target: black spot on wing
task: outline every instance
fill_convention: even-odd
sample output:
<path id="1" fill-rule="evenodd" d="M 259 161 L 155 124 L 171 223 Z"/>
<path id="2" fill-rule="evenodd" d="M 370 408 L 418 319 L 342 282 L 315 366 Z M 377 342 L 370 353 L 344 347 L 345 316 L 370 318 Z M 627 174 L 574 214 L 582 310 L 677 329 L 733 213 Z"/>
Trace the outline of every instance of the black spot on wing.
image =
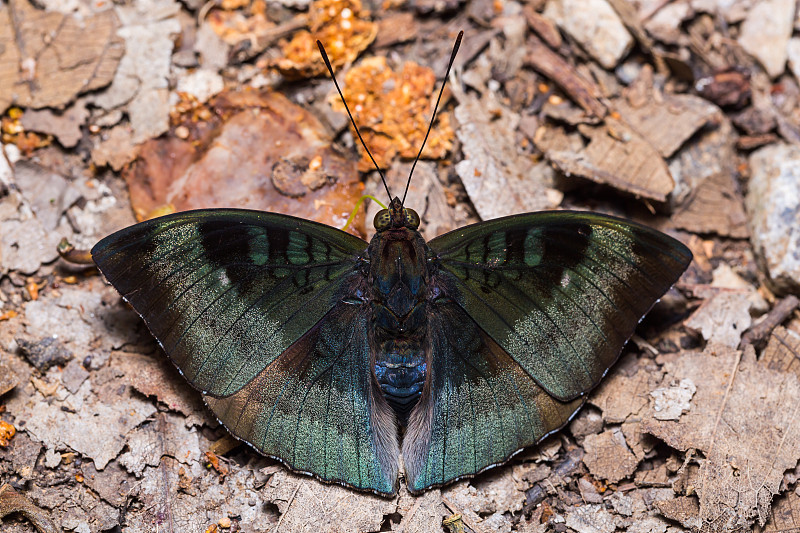
<path id="1" fill-rule="evenodd" d="M 224 220 L 206 220 L 197 225 L 200 236 L 200 241 L 203 248 L 206 260 L 217 269 L 223 270 L 230 281 L 239 286 L 245 285 L 251 278 L 253 262 L 251 252 L 251 242 L 253 236 L 246 225 Z"/>
<path id="2" fill-rule="evenodd" d="M 551 225 L 543 228 L 539 242 L 542 247 L 541 254 L 543 268 L 541 272 L 553 286 L 560 284 L 565 271 L 573 270 L 585 260 L 587 250 L 590 244 L 592 233 L 592 227 L 584 222 L 563 227 L 556 225 Z"/>

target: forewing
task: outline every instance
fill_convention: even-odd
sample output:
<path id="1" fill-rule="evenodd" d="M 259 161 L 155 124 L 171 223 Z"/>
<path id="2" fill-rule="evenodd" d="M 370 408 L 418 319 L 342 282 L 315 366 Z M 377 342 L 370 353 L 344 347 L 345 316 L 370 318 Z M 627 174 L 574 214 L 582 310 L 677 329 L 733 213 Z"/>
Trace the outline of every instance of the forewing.
<path id="1" fill-rule="evenodd" d="M 517 451 L 536 442 L 564 425 L 583 402 L 581 398 L 562 403 L 549 395 L 455 303 L 436 305 L 429 317 L 430 361 L 428 378 L 420 401 L 411 413 L 402 449 L 409 489 L 414 492 L 477 473 L 486 468 L 503 462 Z"/>
<path id="2" fill-rule="evenodd" d="M 688 249 L 675 239 L 645 226 L 599 214 L 561 211 L 532 213 L 499 219 L 463 228 L 434 239 L 429 244 L 435 255 L 431 263 L 434 271 L 433 282 L 451 298 L 540 385 L 556 398 L 566 401 L 577 397 L 594 387 L 618 357 L 623 346 L 643 316 L 684 271 L 692 257 Z"/>
<path id="3" fill-rule="evenodd" d="M 334 228 L 284 215 L 242 210 L 200 210 L 179 213 L 141 223 L 108 236 L 93 248 L 92 255 L 100 270 L 143 318 L 166 352 L 190 383 L 207 394 L 223 397 L 238 391 L 325 316 L 334 307 L 338 292 L 360 275 L 355 269 L 358 256 L 366 247 L 366 242 Z"/>
<path id="4" fill-rule="evenodd" d="M 369 307 L 340 303 L 320 322 L 261 372 L 241 390 L 225 398 L 206 398 L 207 403 L 222 423 L 236 436 L 248 442 L 263 453 L 280 459 L 296 470 L 311 473 L 324 480 L 338 482 L 357 488 L 388 494 L 396 492 L 398 447 L 396 422 L 393 413 L 381 394 L 372 371 L 368 338 Z"/>

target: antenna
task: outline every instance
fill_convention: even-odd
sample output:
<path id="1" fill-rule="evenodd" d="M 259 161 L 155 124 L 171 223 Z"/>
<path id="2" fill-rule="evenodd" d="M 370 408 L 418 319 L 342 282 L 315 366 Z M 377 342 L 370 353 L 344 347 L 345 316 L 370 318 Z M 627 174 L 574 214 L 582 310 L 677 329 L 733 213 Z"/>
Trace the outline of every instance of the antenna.
<path id="1" fill-rule="evenodd" d="M 318 39 L 317 44 L 324 62 L 329 72 L 342 101 L 353 126 L 361 143 L 379 174 L 389 197 L 389 201 L 391 204 L 392 198 L 384 175 L 368 148 L 356 124 L 336 79 L 330 62 L 322 44 Z"/>
<path id="2" fill-rule="evenodd" d="M 441 98 L 453 63 L 459 49 L 464 32 L 461 30 L 456 39 L 451 55 L 445 76 L 436 101 L 431 119 L 426 133 L 419 151 L 412 165 L 407 182 L 404 194 L 401 203 L 404 204 L 408 191 L 413 173 L 417 163 L 421 155 L 433 125 Z"/>

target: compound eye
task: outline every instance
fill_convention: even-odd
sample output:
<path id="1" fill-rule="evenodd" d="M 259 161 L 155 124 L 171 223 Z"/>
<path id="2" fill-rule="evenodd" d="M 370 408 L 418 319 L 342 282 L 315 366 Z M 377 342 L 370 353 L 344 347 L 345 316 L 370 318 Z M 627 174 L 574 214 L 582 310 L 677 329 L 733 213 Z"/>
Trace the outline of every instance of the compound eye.
<path id="1" fill-rule="evenodd" d="M 375 228 L 378 232 L 388 229 L 391 225 L 391 217 L 388 209 L 384 209 L 377 212 L 374 218 L 373 224 Z"/>
<path id="2" fill-rule="evenodd" d="M 412 209 L 408 208 L 404 208 L 407 223 L 408 227 L 414 230 L 418 229 L 420 224 L 420 218 L 417 212 Z"/>

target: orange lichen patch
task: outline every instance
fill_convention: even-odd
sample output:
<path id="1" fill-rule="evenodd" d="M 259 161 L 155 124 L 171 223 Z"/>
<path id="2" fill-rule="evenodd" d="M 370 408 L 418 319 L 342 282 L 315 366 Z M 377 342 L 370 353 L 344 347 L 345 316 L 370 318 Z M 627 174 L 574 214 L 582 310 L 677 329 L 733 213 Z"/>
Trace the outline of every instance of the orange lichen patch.
<path id="1" fill-rule="evenodd" d="M 214 452 L 208 451 L 204 453 L 208 461 L 207 467 L 215 470 L 223 477 L 227 475 L 229 471 L 228 467 L 224 463 L 220 462 L 219 458 Z"/>
<path id="2" fill-rule="evenodd" d="M 244 39 L 259 36 L 277 25 L 266 17 L 266 3 L 262 0 L 238 0 L 232 1 L 228 0 L 220 5 L 220 9 L 211 10 L 205 20 L 216 34 L 225 42 L 230 45 L 236 45 Z"/>
<path id="3" fill-rule="evenodd" d="M 319 76 L 327 72 L 316 44 L 316 39 L 321 41 L 334 68 L 354 61 L 362 51 L 370 45 L 377 35 L 377 25 L 369 20 L 370 12 L 362 7 L 360 0 L 318 0 L 310 5 L 308 26 L 310 31 L 303 30 L 296 33 L 290 41 L 281 41 L 280 45 L 284 56 L 273 64 L 284 76 L 294 79 L 298 79 Z"/>
<path id="4" fill-rule="evenodd" d="M 389 69 L 385 57 L 371 57 L 347 72 L 345 79 L 344 95 L 367 145 L 381 168 L 387 168 L 396 154 L 411 159 L 415 158 L 425 136 L 432 109 L 436 79 L 432 69 L 410 62 L 406 63 L 399 74 Z M 451 148 L 454 134 L 447 114 L 437 114 L 437 122 L 429 137 L 422 155 L 425 158 L 443 158 Z M 369 171 L 373 165 L 364 153 L 358 168 L 362 171 Z M 344 111 L 344 107 L 337 95 L 331 97 L 332 108 Z"/>
<path id="5" fill-rule="evenodd" d="M 37 282 L 34 278 L 30 277 L 26 279 L 25 287 L 29 301 L 37 300 L 39 295 L 40 290 L 42 289 L 47 285 L 46 281 Z"/>
<path id="6" fill-rule="evenodd" d="M 4 421 L 0 420 L 0 447 L 4 447 L 9 445 L 9 441 L 13 438 L 16 433 L 16 428 L 12 425 Z"/>
<path id="7" fill-rule="evenodd" d="M 31 132 L 26 132 L 21 122 L 23 111 L 17 107 L 13 107 L 8 110 L 7 114 L 0 119 L 0 140 L 5 144 L 15 144 L 24 156 L 30 155 L 35 150 L 50 145 L 53 139 L 51 135 L 41 135 Z"/>
<path id="8" fill-rule="evenodd" d="M 18 312 L 14 310 L 8 310 L 0 315 L 0 321 L 2 321 L 9 320 L 18 316 Z"/>

